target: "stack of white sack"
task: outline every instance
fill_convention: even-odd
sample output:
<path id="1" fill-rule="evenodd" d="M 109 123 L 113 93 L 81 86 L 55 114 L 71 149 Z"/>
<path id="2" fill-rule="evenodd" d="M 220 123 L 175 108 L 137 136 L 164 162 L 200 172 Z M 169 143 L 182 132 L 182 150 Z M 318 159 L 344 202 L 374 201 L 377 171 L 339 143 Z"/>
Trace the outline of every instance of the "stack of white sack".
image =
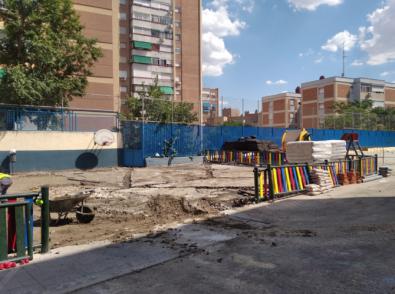
<path id="1" fill-rule="evenodd" d="M 346 154 L 346 142 L 339 140 L 332 140 L 330 141 L 308 141 L 292 142 L 288 142 L 286 148 L 287 148 L 286 155 L 288 163 L 309 163 L 309 164 L 326 162 L 326 160 L 330 161 L 335 161 L 340 159 L 344 159 Z"/>
<path id="2" fill-rule="evenodd" d="M 322 193 L 321 188 L 319 185 L 314 184 L 310 184 L 306 186 L 306 189 L 308 193 L 308 195 L 313 196 L 314 196 L 318 195 Z"/>
<path id="3" fill-rule="evenodd" d="M 321 190 L 322 194 L 323 193 L 333 190 L 334 185 L 331 178 L 329 171 L 321 169 L 313 169 L 310 174 L 311 183 L 319 186 Z"/>
<path id="4" fill-rule="evenodd" d="M 329 161 L 344 160 L 346 155 L 347 149 L 346 145 L 346 141 L 342 140 L 330 140 L 327 142 L 330 142 L 332 146 L 331 147 L 332 152 L 331 157 Z"/>

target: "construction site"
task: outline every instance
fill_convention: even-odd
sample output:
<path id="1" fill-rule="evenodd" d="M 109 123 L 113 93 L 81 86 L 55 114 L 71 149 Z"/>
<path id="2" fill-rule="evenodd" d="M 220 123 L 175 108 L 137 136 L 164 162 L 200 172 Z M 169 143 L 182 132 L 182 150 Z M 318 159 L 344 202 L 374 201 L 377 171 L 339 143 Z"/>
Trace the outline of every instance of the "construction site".
<path id="1" fill-rule="evenodd" d="M 395 203 L 392 194 L 395 184 L 390 174 L 395 165 L 395 149 L 361 147 L 358 133 L 344 133 L 340 140 L 315 141 L 307 130 L 289 130 L 282 135 L 281 146 L 269 140 L 259 140 L 254 137 L 244 137 L 234 141 L 225 142 L 220 150 L 207 150 L 204 155 L 187 159 L 180 157 L 147 159 L 147 166 L 142 168 L 121 167 L 15 173 L 12 177 L 13 181 L 1 205 L 3 217 L 8 216 L 7 231 L 1 235 L 3 246 L 0 281 L 5 292 L 28 293 L 54 292 L 59 293 L 128 293 L 132 284 L 136 293 L 157 293 L 164 283 L 171 281 L 164 293 L 184 292 L 192 287 L 193 292 L 206 293 L 218 288 L 220 292 L 233 293 L 258 291 L 264 289 L 269 293 L 282 293 L 294 288 L 296 292 L 347 292 L 351 289 L 357 293 L 392 293 L 395 289 L 392 253 L 394 249 L 393 234 L 395 230 L 393 211 Z M 205 284 L 190 285 L 197 278 L 207 280 Z M 107 266 L 94 268 L 101 259 Z M 316 268 L 325 267 L 325 274 Z M 150 278 L 153 274 L 157 277 L 154 282 Z M 222 282 L 217 284 L 219 276 Z"/>

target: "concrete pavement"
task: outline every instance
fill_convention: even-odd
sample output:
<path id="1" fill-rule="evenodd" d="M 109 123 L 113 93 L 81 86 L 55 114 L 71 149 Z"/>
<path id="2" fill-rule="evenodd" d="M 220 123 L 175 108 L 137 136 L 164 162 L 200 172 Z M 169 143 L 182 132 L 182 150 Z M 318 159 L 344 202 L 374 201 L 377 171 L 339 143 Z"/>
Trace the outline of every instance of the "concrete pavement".
<path id="1" fill-rule="evenodd" d="M 395 182 L 392 178 L 360 185 L 342 187 L 329 194 L 316 197 L 300 196 L 268 205 L 251 206 L 235 211 L 229 215 L 196 224 L 187 225 L 173 230 L 169 230 L 158 236 L 145 237 L 129 243 L 88 245 L 82 248 L 59 249 L 48 256 L 42 258 L 31 264 L 7 271 L 0 272 L 0 293 L 132 293 L 330 293 L 395 293 Z"/>

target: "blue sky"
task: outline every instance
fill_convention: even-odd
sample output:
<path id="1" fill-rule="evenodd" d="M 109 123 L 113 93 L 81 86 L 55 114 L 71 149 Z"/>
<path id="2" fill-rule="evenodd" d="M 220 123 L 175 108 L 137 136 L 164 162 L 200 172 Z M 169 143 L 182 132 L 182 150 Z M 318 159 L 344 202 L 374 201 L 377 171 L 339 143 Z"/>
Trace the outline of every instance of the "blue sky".
<path id="1" fill-rule="evenodd" d="M 237 0 L 205 0 L 203 4 L 203 20 L 204 86 L 220 88 L 220 94 L 229 105 L 240 107 L 241 98 L 245 99 L 246 109 L 252 110 L 256 109 L 258 101 L 262 96 L 287 91 L 293 91 L 300 83 L 317 79 L 321 75 L 327 76 L 342 75 L 342 48 L 344 43 L 346 51 L 346 76 L 355 77 L 367 77 L 383 79 L 395 83 L 395 18 L 395 0 Z"/>

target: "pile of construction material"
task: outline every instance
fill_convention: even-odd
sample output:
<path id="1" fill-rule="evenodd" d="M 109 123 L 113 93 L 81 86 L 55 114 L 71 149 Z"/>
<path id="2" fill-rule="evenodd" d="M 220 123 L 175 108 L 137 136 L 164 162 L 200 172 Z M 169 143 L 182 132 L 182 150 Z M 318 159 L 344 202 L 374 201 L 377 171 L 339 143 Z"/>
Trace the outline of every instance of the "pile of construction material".
<path id="1" fill-rule="evenodd" d="M 340 185 L 358 184 L 362 182 L 362 179 L 359 173 L 358 172 L 350 171 L 352 172 L 348 172 L 345 174 L 338 174 L 337 177 L 338 181 Z"/>
<path id="2" fill-rule="evenodd" d="M 346 155 L 346 142 L 342 140 L 329 140 L 327 141 L 309 141 L 289 142 L 286 147 L 287 153 L 286 155 L 288 163 L 297 163 L 295 164 L 304 163 L 312 164 L 315 163 L 322 163 L 326 161 L 331 162 L 344 159 Z"/>
<path id="3" fill-rule="evenodd" d="M 391 169 L 388 167 L 379 167 L 379 175 L 381 175 L 383 177 L 390 177 L 391 175 L 392 169 Z"/>
<path id="4" fill-rule="evenodd" d="M 311 184 L 307 186 L 306 187 L 308 194 L 309 195 L 313 196 L 328 192 L 333 190 L 334 186 L 334 184 L 330 174 L 328 170 L 320 169 L 313 169 L 310 173 L 310 180 Z"/>

